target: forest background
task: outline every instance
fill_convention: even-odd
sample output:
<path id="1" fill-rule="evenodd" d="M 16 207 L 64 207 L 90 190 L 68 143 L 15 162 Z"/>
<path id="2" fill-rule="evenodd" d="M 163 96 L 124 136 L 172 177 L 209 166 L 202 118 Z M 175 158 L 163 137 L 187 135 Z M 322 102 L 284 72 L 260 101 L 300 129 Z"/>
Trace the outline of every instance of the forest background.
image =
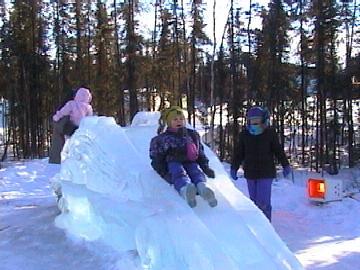
<path id="1" fill-rule="evenodd" d="M 154 1 L 118 0 L 98 1 L 84 0 L 1 0 L 0 6 L 0 90 L 3 127 L 1 146 L 2 152 L 1 160 L 47 157 L 51 134 L 51 116 L 64 99 L 75 87 L 88 86 L 93 92 L 93 107 L 98 115 L 113 116 L 121 126 L 128 125 L 135 114 L 142 110 L 160 110 L 168 104 L 183 106 L 187 111 L 189 124 L 194 125 L 197 116 L 208 131 L 205 140 L 223 161 L 229 160 L 247 109 L 255 104 L 267 107 L 272 115 L 272 124 L 280 134 L 281 141 L 294 164 L 305 166 L 317 171 L 324 170 L 334 174 L 342 167 L 353 167 L 360 159 L 359 103 L 360 99 L 360 11 L 357 0 L 284 0 L 273 0 L 264 6 L 256 1 L 228 1 L 225 23 L 219 38 L 218 1 L 184 0 L 158 0 Z M 144 20 L 152 17 L 152 29 L 144 30 Z M 209 21 L 214 28 L 211 34 L 204 30 Z M 254 20 L 259 20 L 260 26 L 254 25 Z"/>

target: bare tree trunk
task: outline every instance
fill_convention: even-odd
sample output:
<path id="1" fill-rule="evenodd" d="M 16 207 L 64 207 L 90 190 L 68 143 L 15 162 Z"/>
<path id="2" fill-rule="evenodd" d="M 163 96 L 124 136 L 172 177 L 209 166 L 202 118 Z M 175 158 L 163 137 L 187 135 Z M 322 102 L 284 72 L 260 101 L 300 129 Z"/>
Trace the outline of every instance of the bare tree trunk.
<path id="1" fill-rule="evenodd" d="M 191 52 L 192 60 L 192 66 L 191 83 L 190 102 L 191 106 L 189 111 L 191 112 L 189 115 L 190 119 L 192 119 L 192 121 L 193 127 L 195 127 L 195 104 L 196 78 L 196 52 L 195 41 L 195 37 L 193 36 L 191 40 L 192 46 Z"/>
<path id="2" fill-rule="evenodd" d="M 249 9 L 248 13 L 249 12 L 248 16 L 249 16 L 247 28 L 248 42 L 248 52 L 250 57 L 251 53 L 251 34 L 250 29 L 252 18 L 252 0 L 249 0 Z"/>
<path id="3" fill-rule="evenodd" d="M 301 150 L 301 162 L 304 166 L 305 160 L 305 134 L 307 131 L 307 124 L 306 103 L 307 95 L 306 91 L 305 80 L 305 70 L 306 70 L 304 54 L 305 54 L 305 39 L 304 41 L 305 35 L 304 28 L 303 7 L 303 0 L 300 0 L 300 45 L 301 53 L 300 51 L 301 71 L 301 114 L 302 122 L 301 129 L 302 127 L 302 132 L 301 139 L 302 137 Z"/>
<path id="4" fill-rule="evenodd" d="M 87 7 L 88 7 L 87 14 L 87 55 L 87 83 L 90 85 L 92 85 L 91 66 L 91 55 L 90 51 L 91 47 L 91 28 L 90 24 L 91 16 L 91 0 L 88 0 Z M 115 20 L 115 30 L 117 26 Z M 116 10 L 115 12 L 115 17 L 116 15 Z M 115 0 L 113 1 L 116 2 Z"/>
<path id="5" fill-rule="evenodd" d="M 346 112 L 348 129 L 348 160 L 349 166 L 351 169 L 354 165 L 353 149 L 354 139 L 353 115 L 352 104 L 352 88 L 351 77 L 349 67 L 352 51 L 352 46 L 354 38 L 354 34 L 356 14 L 357 2 L 356 0 L 354 2 L 354 8 L 351 19 L 351 23 L 350 27 L 347 19 L 346 22 L 346 65 L 345 69 L 346 79 L 346 94 L 345 105 L 347 102 L 347 108 Z M 343 5 L 349 4 L 344 1 Z"/>
<path id="6" fill-rule="evenodd" d="M 152 59 L 151 68 L 151 72 L 153 75 L 155 71 L 156 51 L 156 46 L 157 30 L 158 8 L 161 4 L 161 0 L 156 0 L 155 3 L 154 22 L 154 28 L 152 38 Z M 152 84 L 149 90 L 149 98 L 150 100 L 149 111 L 154 110 L 155 110 L 155 102 L 153 93 L 155 92 L 155 81 L 153 77 L 152 80 Z"/>
<path id="7" fill-rule="evenodd" d="M 128 45 L 127 49 L 128 57 L 127 65 L 128 77 L 128 85 L 130 100 L 130 122 L 135 115 L 138 111 L 138 107 L 137 92 L 135 80 L 135 60 L 136 46 L 135 42 L 134 23 L 134 4 L 133 0 L 128 0 L 129 5 L 128 16 Z"/>
<path id="8" fill-rule="evenodd" d="M 82 73 L 83 67 L 82 69 L 83 63 L 82 65 L 83 58 L 82 53 L 81 34 L 81 2 L 83 1 L 77 0 L 76 1 L 75 5 L 75 9 L 76 17 L 75 15 L 76 21 L 76 67 L 77 77 L 80 84 L 83 83 L 83 71 Z"/>
<path id="9" fill-rule="evenodd" d="M 215 58 L 215 56 L 217 43 L 216 40 L 216 0 L 213 0 L 213 50 L 211 62 L 211 82 L 210 86 L 211 90 L 210 105 L 211 111 L 210 115 L 211 119 L 210 128 L 210 145 L 211 149 L 214 149 L 215 145 L 214 130 L 214 122 L 215 118 L 216 106 L 214 99 L 215 76 L 214 68 Z"/>
<path id="10" fill-rule="evenodd" d="M 322 1 L 318 1 L 318 7 L 317 5 L 318 14 L 317 18 L 315 22 L 315 30 L 317 34 L 317 39 L 316 56 L 317 60 L 316 67 L 317 89 L 318 94 L 317 95 L 318 99 L 319 111 L 319 116 L 318 135 L 320 136 L 319 149 L 319 158 L 320 166 L 323 173 L 324 165 L 324 136 L 324 126 L 326 123 L 325 119 L 326 115 L 325 101 L 324 86 L 324 78 L 325 74 L 324 72 L 325 66 L 324 57 L 325 59 L 324 29 L 324 25 L 323 27 L 324 19 Z"/>
<path id="11" fill-rule="evenodd" d="M 188 52 L 187 47 L 186 45 L 184 50 L 183 51 L 184 65 L 184 69 L 186 88 L 187 106 L 189 106 L 190 88 L 190 83 L 188 71 Z M 182 30 L 183 34 L 183 40 L 185 44 L 187 44 L 186 39 L 187 41 L 186 34 L 186 24 L 184 12 L 184 4 L 183 0 L 181 0 L 181 8 L 182 6 L 181 16 L 183 28 Z"/>
<path id="12" fill-rule="evenodd" d="M 114 22 L 116 45 L 116 59 L 117 57 L 116 66 L 117 74 L 116 78 L 117 88 L 119 92 L 118 97 L 118 110 L 117 115 L 118 113 L 118 118 L 119 124 L 124 127 L 126 123 L 125 119 L 124 102 L 124 90 L 121 85 L 121 79 L 120 75 L 121 71 L 121 54 L 120 47 L 119 32 L 117 18 L 118 14 L 117 13 L 117 0 L 114 0 L 114 11 L 115 9 L 114 16 Z"/>
<path id="13" fill-rule="evenodd" d="M 238 88 L 239 84 L 236 69 L 236 55 L 234 39 L 234 34 L 235 36 L 234 29 L 234 9 L 233 4 L 234 6 L 233 0 L 231 0 L 230 15 L 230 59 L 231 79 L 230 84 L 232 96 L 231 109 L 233 115 L 234 123 L 233 121 L 232 132 L 232 136 L 234 139 L 237 138 L 238 132 L 238 106 L 239 100 L 238 100 L 240 96 L 238 92 Z"/>
<path id="14" fill-rule="evenodd" d="M 224 89 L 223 87 L 219 87 L 219 100 L 220 110 L 219 115 L 220 119 L 219 130 L 219 157 L 220 161 L 224 161 L 224 151 L 225 153 L 224 145 L 224 141 L 223 120 L 223 111 L 224 93 Z M 225 83 L 224 59 L 224 57 L 223 47 L 221 44 L 220 48 L 219 57 L 219 86 L 223 86 Z"/>
<path id="15" fill-rule="evenodd" d="M 177 0 L 174 0 L 174 35 L 175 39 L 176 55 L 175 66 L 177 73 L 177 80 L 174 85 L 174 93 L 175 97 L 174 98 L 177 105 L 182 106 L 181 95 L 181 68 L 180 63 L 181 59 L 179 41 L 178 19 L 177 8 Z"/>

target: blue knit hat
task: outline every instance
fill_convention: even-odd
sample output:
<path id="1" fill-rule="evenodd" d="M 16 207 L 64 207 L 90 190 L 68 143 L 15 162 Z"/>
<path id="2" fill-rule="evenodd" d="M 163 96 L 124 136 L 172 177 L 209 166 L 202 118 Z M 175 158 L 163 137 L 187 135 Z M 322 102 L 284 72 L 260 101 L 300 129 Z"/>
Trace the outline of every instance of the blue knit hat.
<path id="1" fill-rule="evenodd" d="M 258 106 L 254 106 L 249 109 L 247 113 L 247 125 L 249 125 L 249 121 L 251 118 L 260 117 L 262 118 L 262 122 L 267 126 L 269 126 L 270 122 L 270 114 L 268 109 Z"/>
<path id="2" fill-rule="evenodd" d="M 258 117 L 264 118 L 265 116 L 265 110 L 263 108 L 259 107 L 255 106 L 257 107 L 253 107 L 248 110 L 247 115 L 248 120 L 249 118 Z"/>
<path id="3" fill-rule="evenodd" d="M 261 107 L 253 107 L 249 109 L 247 113 L 247 129 L 251 135 L 259 135 L 263 133 L 266 128 L 269 124 L 269 114 L 268 110 Z M 252 118 L 258 118 L 262 119 L 262 121 L 263 125 L 254 125 L 250 124 L 250 119 L 254 119 Z"/>

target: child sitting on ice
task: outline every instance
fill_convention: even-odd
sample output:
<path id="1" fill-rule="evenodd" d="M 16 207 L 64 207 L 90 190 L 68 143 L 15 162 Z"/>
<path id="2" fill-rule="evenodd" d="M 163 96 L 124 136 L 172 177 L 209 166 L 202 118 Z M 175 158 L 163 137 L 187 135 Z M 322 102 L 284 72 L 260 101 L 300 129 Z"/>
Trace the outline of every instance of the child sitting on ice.
<path id="1" fill-rule="evenodd" d="M 216 173 L 208 166 L 209 161 L 204 153 L 204 149 L 200 141 L 199 135 L 196 131 L 185 127 L 185 119 L 182 108 L 173 105 L 172 107 L 163 111 L 160 120 L 160 127 L 158 131 L 159 135 L 153 138 L 150 145 L 150 152 L 151 164 L 160 176 L 173 185 L 178 192 L 187 202 L 191 208 L 196 207 L 196 194 L 198 193 L 211 207 L 215 207 L 217 203 L 214 192 L 206 186 L 206 179 L 205 174 L 210 178 L 214 178 Z M 164 133 L 161 132 L 166 123 L 167 127 Z"/>

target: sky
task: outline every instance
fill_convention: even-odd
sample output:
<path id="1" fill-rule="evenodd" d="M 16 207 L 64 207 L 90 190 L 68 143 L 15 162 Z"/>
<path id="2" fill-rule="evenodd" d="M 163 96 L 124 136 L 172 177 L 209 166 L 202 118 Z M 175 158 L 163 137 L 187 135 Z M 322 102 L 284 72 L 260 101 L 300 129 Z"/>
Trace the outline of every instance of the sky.
<path id="1" fill-rule="evenodd" d="M 156 0 L 146 0 L 141 2 L 144 9 L 139 18 L 140 25 L 139 30 L 141 34 L 151 36 L 151 32 L 154 28 L 154 11 L 153 7 Z M 217 48 L 219 48 L 230 6 L 230 0 L 216 0 L 216 24 L 215 28 Z M 206 25 L 205 31 L 210 39 L 213 40 L 213 0 L 205 0 L 204 2 L 206 6 L 204 17 Z M 290 43 L 291 53 L 288 61 L 297 63 L 299 60 L 296 53 L 298 41 L 298 37 L 295 36 L 294 33 L 290 33 Z M 248 10 L 249 1 L 239 0 L 234 0 L 234 5 L 236 8 L 240 7 L 243 11 Z M 340 42 L 337 47 L 338 54 L 340 58 L 340 62 L 344 62 L 345 52 L 345 47 L 342 41 Z M 258 16 L 254 16 L 252 20 L 251 28 L 261 28 L 261 18 Z M 262 6 L 267 7 L 269 0 L 252 1 L 258 3 Z M 183 0 L 188 12 L 190 9 L 189 0 Z M 360 48 L 358 47 L 353 47 L 352 56 L 359 52 Z M 344 33 L 339 32 L 339 40 L 344 40 Z M 108 4 L 111 5 L 113 1 L 107 0 Z M 212 48 L 206 48 L 206 50 L 212 51 Z M 243 22 L 247 25 L 247 20 Z M 0 21 L 0 27 L 1 25 L 1 19 Z"/>
<path id="2" fill-rule="evenodd" d="M 215 16 L 216 20 L 215 24 L 216 40 L 219 47 L 224 29 L 227 19 L 229 13 L 230 5 L 231 0 L 216 0 L 216 9 Z M 204 19 L 206 24 L 205 31 L 210 39 L 213 40 L 213 8 L 214 0 L 204 0 L 205 6 Z M 153 30 L 154 23 L 154 19 L 153 4 L 156 1 L 148 1 L 143 2 L 147 12 L 141 14 L 140 23 L 145 27 L 139 27 L 142 29 L 147 28 Z M 244 10 L 248 10 L 249 1 L 234 0 L 234 6 L 240 7 Z M 261 27 L 261 22 L 260 18 L 254 17 L 252 23 L 252 27 Z M 260 0 L 256 2 L 263 6 L 267 6 L 269 0 Z M 184 0 L 185 6 L 189 11 L 191 7 L 188 3 L 190 1 Z"/>
<path id="3" fill-rule="evenodd" d="M 218 49 L 220 45 L 230 7 L 230 0 L 216 0 L 216 24 L 215 28 L 217 48 Z M 154 18 L 153 19 L 154 14 L 151 8 L 154 1 L 149 0 L 144 2 L 148 12 L 141 14 L 140 24 L 143 25 L 139 28 L 148 33 L 153 30 Z M 209 38 L 213 41 L 213 0 L 205 0 L 204 2 L 206 6 L 204 14 L 205 23 L 206 23 L 205 31 Z M 289 34 L 290 42 L 290 55 L 288 61 L 295 63 L 299 63 L 299 58 L 296 53 L 299 42 L 299 36 L 291 31 Z M 345 57 L 345 47 L 344 42 L 339 42 L 336 47 L 340 60 L 340 64 L 343 64 Z M 234 5 L 236 8 L 240 7 L 244 11 L 248 10 L 249 1 L 239 0 L 234 0 Z M 260 16 L 253 16 L 251 26 L 251 28 L 262 28 Z M 258 3 L 263 7 L 267 8 L 269 0 L 252 1 Z M 352 53 L 353 56 L 359 53 L 360 48 L 354 46 Z M 340 30 L 338 41 L 344 40 L 345 35 Z M 207 48 L 205 49 L 212 52 L 212 48 Z M 190 1 L 184 0 L 184 4 Z M 244 21 L 245 26 L 248 21 Z M 243 50 L 247 50 L 247 48 L 243 48 Z M 190 9 L 189 5 L 186 6 Z"/>
<path id="4" fill-rule="evenodd" d="M 216 19 L 215 26 L 216 38 L 218 45 L 221 41 L 221 40 L 229 11 L 230 9 L 230 0 L 221 1 L 217 0 L 216 3 Z M 204 18 L 206 18 L 207 26 L 206 31 L 211 39 L 213 39 L 213 0 L 207 0 L 206 3 L 207 7 Z M 240 1 L 234 0 L 234 6 L 242 8 L 244 11 L 249 9 L 249 1 Z M 254 17 L 252 21 L 251 27 L 253 28 L 258 27 L 256 28 L 261 28 L 261 19 L 258 17 Z M 261 0 L 255 2 L 259 3 L 259 4 L 266 7 L 269 2 L 268 0 Z"/>
<path id="5" fill-rule="evenodd" d="M 239 169 L 240 180 L 233 181 L 228 177 L 229 165 L 220 163 L 214 154 L 206 146 L 206 153 L 216 174 L 216 178 L 207 182 L 215 192 L 219 202 L 217 208 L 211 208 L 198 198 L 198 206 L 191 210 L 177 193 L 158 176 L 149 165 L 148 148 L 151 137 L 155 135 L 158 114 L 140 113 L 135 118 L 131 127 L 123 128 L 116 125 L 114 119 L 109 117 L 91 117 L 82 122 L 80 128 L 67 143 L 64 149 L 62 165 L 49 165 L 47 159 L 4 163 L 0 173 L 0 259 L 3 270 L 20 270 L 65 269 L 70 270 L 97 269 L 140 270 L 142 265 L 150 265 L 155 269 L 170 269 L 164 266 L 172 265 L 172 269 L 186 269 L 183 264 L 197 266 L 191 269 L 280 269 L 283 261 L 293 265 L 292 269 L 301 269 L 300 262 L 304 269 L 319 270 L 353 270 L 355 265 L 360 265 L 360 207 L 360 195 L 358 190 L 342 200 L 318 205 L 307 198 L 306 182 L 309 177 L 320 177 L 303 169 L 295 169 L 293 180 L 279 177 L 273 184 L 273 217 L 272 225 L 248 199 L 246 184 Z M 344 169 L 335 177 L 346 182 L 360 180 L 360 169 Z M 60 183 L 65 199 L 61 200 L 59 211 L 52 189 L 55 183 Z"/>

